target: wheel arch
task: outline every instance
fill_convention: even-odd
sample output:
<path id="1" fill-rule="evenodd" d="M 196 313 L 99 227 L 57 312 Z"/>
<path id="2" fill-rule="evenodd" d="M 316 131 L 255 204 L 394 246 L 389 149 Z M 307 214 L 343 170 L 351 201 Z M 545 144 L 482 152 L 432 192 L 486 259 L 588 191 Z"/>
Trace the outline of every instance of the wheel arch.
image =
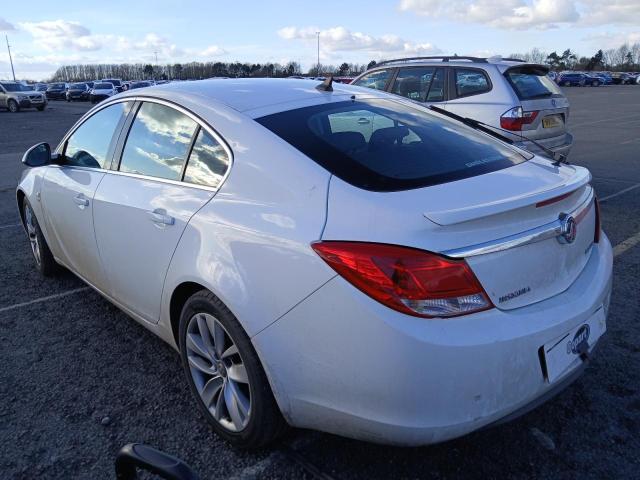
<path id="1" fill-rule="evenodd" d="M 209 288 L 199 283 L 191 281 L 185 281 L 177 286 L 172 292 L 169 305 L 169 318 L 173 339 L 178 350 L 180 349 L 179 334 L 180 317 L 182 309 L 187 301 L 191 296 L 199 291 L 204 290 L 211 291 Z"/>

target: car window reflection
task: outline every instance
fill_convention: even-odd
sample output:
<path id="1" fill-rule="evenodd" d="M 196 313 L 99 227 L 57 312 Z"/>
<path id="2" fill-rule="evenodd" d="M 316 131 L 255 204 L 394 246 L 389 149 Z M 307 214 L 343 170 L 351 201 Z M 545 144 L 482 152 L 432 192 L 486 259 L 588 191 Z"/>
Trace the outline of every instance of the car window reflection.
<path id="1" fill-rule="evenodd" d="M 173 180 L 180 180 L 182 171 L 197 124 L 187 116 L 170 107 L 154 103 L 143 103 L 133 123 L 124 149 L 120 166 L 120 171 L 146 175 Z"/>

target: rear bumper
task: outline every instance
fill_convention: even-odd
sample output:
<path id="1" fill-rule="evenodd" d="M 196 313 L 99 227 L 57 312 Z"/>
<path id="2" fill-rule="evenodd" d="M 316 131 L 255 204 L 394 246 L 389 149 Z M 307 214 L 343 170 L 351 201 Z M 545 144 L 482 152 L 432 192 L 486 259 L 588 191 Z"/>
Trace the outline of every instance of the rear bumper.
<path id="1" fill-rule="evenodd" d="M 568 132 L 560 136 L 543 139 L 535 139 L 536 142 L 541 144 L 548 149 L 556 153 L 568 156 L 572 148 L 574 142 L 573 135 Z M 537 155 L 548 156 L 548 154 L 535 144 L 525 138 L 521 141 L 514 144 Z"/>
<path id="2" fill-rule="evenodd" d="M 460 436 L 522 412 L 566 386 L 583 365 L 579 357 L 553 384 L 546 381 L 538 354 L 539 348 L 583 323 L 601 308 L 608 309 L 611 286 L 612 256 L 611 246 L 604 233 L 600 244 L 594 246 L 589 260 L 582 273 L 568 290 L 544 301 L 510 311 L 491 310 L 457 318 L 431 320 L 412 317 L 390 310 L 361 293 L 341 278 L 335 277 L 281 318 L 252 339 L 264 366 L 281 410 L 292 425 L 380 443 L 419 445 L 440 442 Z"/>

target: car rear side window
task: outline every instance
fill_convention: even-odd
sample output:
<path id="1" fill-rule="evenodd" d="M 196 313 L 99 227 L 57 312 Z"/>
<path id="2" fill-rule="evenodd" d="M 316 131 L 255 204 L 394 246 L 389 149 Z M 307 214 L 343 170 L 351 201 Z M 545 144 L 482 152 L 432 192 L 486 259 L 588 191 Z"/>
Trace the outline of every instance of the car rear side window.
<path id="1" fill-rule="evenodd" d="M 385 90 L 387 84 L 391 77 L 392 70 L 388 69 L 383 70 L 378 70 L 365 75 L 356 81 L 354 85 L 380 90 Z"/>
<path id="2" fill-rule="evenodd" d="M 397 101 L 382 99 L 363 99 L 302 108 L 260 117 L 257 121 L 333 174 L 358 187 L 376 191 L 393 191 L 424 187 L 462 179 L 505 168 L 526 161 L 529 157 L 489 136 L 475 131 L 456 122 L 418 107 L 412 107 Z"/>
<path id="3" fill-rule="evenodd" d="M 410 68 L 401 68 L 396 77 L 391 92 L 416 101 L 439 101 L 443 100 L 443 70 L 432 67 L 412 67 Z"/>
<path id="4" fill-rule="evenodd" d="M 187 182 L 216 188 L 220 183 L 229 166 L 229 156 L 227 152 L 217 140 L 205 130 L 201 128 L 192 149 L 184 175 L 184 181 Z"/>
<path id="5" fill-rule="evenodd" d="M 455 68 L 455 79 L 456 93 L 457 97 L 462 97 L 481 94 L 490 91 L 491 87 L 488 79 L 485 73 L 477 69 Z"/>
<path id="6" fill-rule="evenodd" d="M 536 99 L 537 98 L 551 97 L 555 95 L 562 95 L 561 91 L 557 85 L 546 75 L 546 71 L 542 69 L 528 68 L 511 68 L 504 73 L 506 77 L 516 93 L 519 99 L 524 100 Z"/>
<path id="7" fill-rule="evenodd" d="M 137 113 L 128 135 L 122 155 L 120 166 L 120 171 L 173 180 L 180 180 L 189 151 L 192 139 L 197 127 L 197 123 L 189 117 L 173 108 L 158 103 L 144 102 Z"/>
<path id="8" fill-rule="evenodd" d="M 107 168 L 107 163 L 111 158 L 112 139 L 116 131 L 119 131 L 132 106 L 132 102 L 120 102 L 102 109 L 90 117 L 75 130 L 67 140 L 64 152 L 64 160 L 66 165 L 97 168 Z"/>

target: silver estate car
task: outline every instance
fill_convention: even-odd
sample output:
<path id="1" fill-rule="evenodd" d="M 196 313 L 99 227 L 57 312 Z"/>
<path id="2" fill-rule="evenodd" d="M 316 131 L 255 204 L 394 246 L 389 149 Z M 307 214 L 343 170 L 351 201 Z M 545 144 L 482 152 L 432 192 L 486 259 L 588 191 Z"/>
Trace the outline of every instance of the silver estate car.
<path id="1" fill-rule="evenodd" d="M 509 132 L 509 137 L 519 146 L 538 154 L 546 153 L 530 139 L 557 154 L 568 155 L 573 143 L 573 136 L 568 132 L 569 102 L 560 89 L 547 75 L 549 67 L 544 65 L 528 63 L 516 59 L 464 57 L 460 56 L 433 56 L 400 59 L 381 62 L 355 79 L 351 84 L 382 90 L 402 96 L 423 104 L 434 105 L 461 116 L 470 118 Z"/>
<path id="2" fill-rule="evenodd" d="M 24 108 L 35 108 L 40 111 L 45 109 L 47 102 L 45 94 L 34 90 L 32 86 L 27 86 L 17 82 L 0 82 L 0 108 L 5 108 L 14 114 Z"/>

